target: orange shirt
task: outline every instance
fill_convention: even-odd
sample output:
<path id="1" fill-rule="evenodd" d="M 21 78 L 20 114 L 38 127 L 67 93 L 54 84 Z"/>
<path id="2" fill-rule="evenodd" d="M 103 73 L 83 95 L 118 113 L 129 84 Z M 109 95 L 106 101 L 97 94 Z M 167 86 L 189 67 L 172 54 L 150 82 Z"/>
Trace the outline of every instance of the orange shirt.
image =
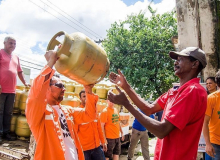
<path id="1" fill-rule="evenodd" d="M 210 142 L 215 144 L 220 145 L 220 92 L 218 91 L 216 91 L 208 96 L 208 101 L 207 105 L 206 114 L 208 116 L 210 116 L 209 127 L 210 138 Z"/>
<path id="2" fill-rule="evenodd" d="M 97 119 L 93 121 L 88 123 L 83 123 L 79 125 L 78 124 L 77 130 L 78 128 L 77 133 L 79 137 L 81 145 L 82 145 L 84 151 L 90 150 L 99 147 L 101 143 L 104 144 L 105 142 L 103 132 L 101 126 L 100 120 L 98 119 Z M 88 102 L 88 99 L 87 100 Z"/>
<path id="3" fill-rule="evenodd" d="M 106 107 L 103 111 L 100 116 L 101 123 L 105 123 L 105 126 L 104 126 L 106 138 L 113 139 L 119 138 L 120 136 L 120 123 L 119 114 L 116 108 L 113 108 L 113 109 L 109 107 Z"/>
<path id="4" fill-rule="evenodd" d="M 34 159 L 37 160 L 54 160 L 58 159 L 61 160 L 65 160 L 64 154 L 65 152 L 64 143 L 61 134 L 61 129 L 56 110 L 55 110 L 47 104 L 46 97 L 47 90 L 49 86 L 49 82 L 55 71 L 48 66 L 44 66 L 46 67 L 41 71 L 41 74 L 34 79 L 27 101 L 26 111 L 26 115 L 27 121 L 33 134 L 37 144 Z M 96 104 L 98 100 L 98 96 L 91 94 L 86 94 L 87 98 L 90 102 L 86 104 L 85 110 L 80 110 L 76 108 L 67 107 L 63 106 L 61 108 L 66 118 L 67 123 L 71 136 L 74 140 L 78 155 L 78 160 L 84 160 L 84 157 L 81 145 L 78 138 L 76 131 L 73 124 L 79 124 L 92 121 L 96 118 Z M 44 77 L 50 73 L 50 77 L 46 82 Z"/>

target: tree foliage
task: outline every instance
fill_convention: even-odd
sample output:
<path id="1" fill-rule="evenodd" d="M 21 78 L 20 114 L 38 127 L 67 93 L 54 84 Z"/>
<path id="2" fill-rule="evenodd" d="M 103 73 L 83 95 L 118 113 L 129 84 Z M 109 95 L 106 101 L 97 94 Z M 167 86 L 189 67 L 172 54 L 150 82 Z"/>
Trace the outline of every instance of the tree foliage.
<path id="1" fill-rule="evenodd" d="M 171 41 L 172 36 L 177 36 L 177 22 L 174 12 L 166 13 L 159 15 L 152 14 L 152 18 L 146 18 L 141 11 L 138 15 L 132 15 L 128 16 L 126 20 L 118 23 L 116 21 L 107 32 L 107 38 L 103 42 L 103 46 L 107 53 L 111 63 L 110 70 L 117 73 L 117 69 L 121 69 L 121 70 L 126 77 L 128 81 L 136 91 L 138 93 L 143 97 L 147 99 L 152 98 L 154 99 L 166 91 L 172 86 L 172 82 L 176 81 L 177 77 L 174 76 L 173 65 L 174 61 L 170 58 L 168 54 L 170 50 L 175 50 Z"/>

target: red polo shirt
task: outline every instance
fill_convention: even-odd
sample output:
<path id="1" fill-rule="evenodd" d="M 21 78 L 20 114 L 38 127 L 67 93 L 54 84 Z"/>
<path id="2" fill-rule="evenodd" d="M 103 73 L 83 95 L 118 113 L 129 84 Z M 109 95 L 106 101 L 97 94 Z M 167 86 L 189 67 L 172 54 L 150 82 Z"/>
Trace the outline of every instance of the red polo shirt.
<path id="1" fill-rule="evenodd" d="M 16 77 L 18 72 L 22 72 L 22 71 L 19 60 L 18 56 L 11 54 L 10 55 L 5 52 L 4 49 L 1 49 L 0 52 L 0 84 L 2 88 L 2 93 L 15 93 L 16 85 L 16 81 L 17 83 Z"/>
<path id="2" fill-rule="evenodd" d="M 196 160 L 197 154 L 198 144 L 202 128 L 205 112 L 207 104 L 207 94 L 204 88 L 199 84 L 199 78 L 194 78 L 189 81 L 182 86 L 176 89 L 173 88 L 158 98 L 157 102 L 164 110 L 162 120 L 165 119 L 167 120 L 175 126 L 176 126 L 166 137 L 162 139 L 158 139 L 155 150 L 155 155 L 154 160 Z"/>

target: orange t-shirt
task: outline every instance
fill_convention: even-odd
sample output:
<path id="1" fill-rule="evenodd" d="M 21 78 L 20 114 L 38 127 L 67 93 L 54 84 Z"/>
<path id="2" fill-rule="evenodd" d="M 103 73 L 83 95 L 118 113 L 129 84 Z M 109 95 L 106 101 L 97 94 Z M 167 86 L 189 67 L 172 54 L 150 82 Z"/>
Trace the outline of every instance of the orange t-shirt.
<path id="1" fill-rule="evenodd" d="M 106 107 L 103 111 L 100 116 L 100 119 L 101 123 L 105 123 L 105 126 L 104 126 L 106 138 L 113 139 L 119 138 L 120 136 L 120 121 L 119 114 L 116 108 L 113 108 L 113 109 L 109 107 Z"/>
<path id="2" fill-rule="evenodd" d="M 94 149 L 100 146 L 100 143 L 104 144 L 105 142 L 103 132 L 101 126 L 100 120 L 98 118 L 91 122 L 85 123 L 84 123 L 77 125 L 75 125 L 76 130 L 80 140 L 83 150 L 84 151 L 85 151 L 89 150 Z M 82 108 L 83 110 L 84 106 L 82 105 L 81 104 L 79 108 Z M 89 100 L 88 98 L 87 103 Z"/>
<path id="3" fill-rule="evenodd" d="M 210 116 L 209 128 L 210 138 L 210 142 L 215 144 L 220 145 L 220 92 L 218 91 L 216 91 L 208 96 L 207 109 L 205 114 L 208 116 Z"/>

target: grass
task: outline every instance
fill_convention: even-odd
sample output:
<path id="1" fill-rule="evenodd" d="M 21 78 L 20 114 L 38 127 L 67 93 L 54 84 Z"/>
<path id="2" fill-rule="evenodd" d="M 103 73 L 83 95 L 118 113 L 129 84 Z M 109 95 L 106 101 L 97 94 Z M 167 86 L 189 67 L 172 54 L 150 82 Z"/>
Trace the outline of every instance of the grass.
<path id="1" fill-rule="evenodd" d="M 152 153 L 151 152 L 150 157 L 154 157 L 154 154 Z"/>
<path id="2" fill-rule="evenodd" d="M 139 156 L 142 156 L 142 152 L 137 152 L 138 157 Z"/>

